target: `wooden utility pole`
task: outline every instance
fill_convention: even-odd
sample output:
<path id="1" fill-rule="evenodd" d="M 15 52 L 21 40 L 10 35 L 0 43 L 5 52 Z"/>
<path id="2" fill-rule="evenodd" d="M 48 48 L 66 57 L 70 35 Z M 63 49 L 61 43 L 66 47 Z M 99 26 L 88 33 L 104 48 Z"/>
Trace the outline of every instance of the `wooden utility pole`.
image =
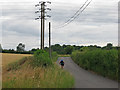
<path id="1" fill-rule="evenodd" d="M 41 19 L 41 44 L 40 48 L 43 49 L 44 49 L 44 39 L 45 25 L 45 17 L 51 17 L 49 15 L 45 16 L 45 10 L 52 10 L 49 8 L 45 8 L 46 5 L 44 4 L 47 3 L 51 4 L 51 2 L 47 1 L 48 2 L 40 1 L 42 2 L 38 2 L 40 3 L 34 6 L 36 7 L 41 6 L 41 7 L 38 12 L 37 10 L 35 13 L 41 13 L 41 17 L 40 15 L 39 18 L 35 18 L 35 20 Z"/>
<path id="2" fill-rule="evenodd" d="M 43 15 L 43 3 L 41 3 L 41 49 L 43 49 L 43 17 L 42 19 Z"/>
<path id="3" fill-rule="evenodd" d="M 51 59 L 51 23 L 49 21 L 49 55 Z"/>
<path id="4" fill-rule="evenodd" d="M 44 48 L 44 37 L 45 25 L 45 2 L 43 2 L 43 50 Z"/>

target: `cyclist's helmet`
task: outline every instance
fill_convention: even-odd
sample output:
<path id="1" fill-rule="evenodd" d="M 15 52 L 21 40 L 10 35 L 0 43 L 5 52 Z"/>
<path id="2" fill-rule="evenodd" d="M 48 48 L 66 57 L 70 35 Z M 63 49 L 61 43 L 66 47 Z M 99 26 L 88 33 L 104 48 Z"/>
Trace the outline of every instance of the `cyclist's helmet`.
<path id="1" fill-rule="evenodd" d="M 62 59 L 61 61 L 63 61 Z"/>

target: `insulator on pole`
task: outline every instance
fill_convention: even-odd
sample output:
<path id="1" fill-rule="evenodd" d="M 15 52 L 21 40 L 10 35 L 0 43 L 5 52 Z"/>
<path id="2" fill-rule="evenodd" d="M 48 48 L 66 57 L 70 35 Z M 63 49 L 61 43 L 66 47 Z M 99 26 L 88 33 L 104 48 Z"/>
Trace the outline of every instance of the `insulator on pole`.
<path id="1" fill-rule="evenodd" d="M 48 0 L 47 3 L 51 4 L 50 0 L 49 2 Z"/>
<path id="2" fill-rule="evenodd" d="M 40 18 L 35 18 L 35 20 L 38 20 Z"/>
<path id="3" fill-rule="evenodd" d="M 34 6 L 36 7 L 40 5 L 38 4 L 36 5 Z"/>
<path id="4" fill-rule="evenodd" d="M 50 15 L 46 15 L 48 17 L 52 17 Z"/>
<path id="5" fill-rule="evenodd" d="M 46 8 L 46 10 L 50 10 L 51 12 L 51 9 L 50 8 Z"/>

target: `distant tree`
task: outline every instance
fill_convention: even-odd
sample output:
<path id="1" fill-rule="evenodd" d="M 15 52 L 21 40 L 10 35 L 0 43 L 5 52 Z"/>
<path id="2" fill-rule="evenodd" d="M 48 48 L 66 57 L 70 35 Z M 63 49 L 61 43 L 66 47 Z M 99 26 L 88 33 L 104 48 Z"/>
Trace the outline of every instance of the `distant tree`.
<path id="1" fill-rule="evenodd" d="M 77 46 L 73 45 L 75 51 L 76 50 L 80 50 L 83 46 Z"/>
<path id="2" fill-rule="evenodd" d="M 76 47 L 76 45 L 73 45 L 73 47 Z"/>
<path id="3" fill-rule="evenodd" d="M 2 53 L 15 53 L 17 52 L 13 49 L 2 49 Z"/>
<path id="4" fill-rule="evenodd" d="M 13 51 L 14 53 L 14 49 L 9 49 L 9 51 Z"/>
<path id="5" fill-rule="evenodd" d="M 32 52 L 39 50 L 34 48 L 30 51 L 34 51 Z"/>
<path id="6" fill-rule="evenodd" d="M 73 50 L 73 47 L 71 46 L 67 46 L 65 49 L 66 54 L 71 54 Z"/>
<path id="7" fill-rule="evenodd" d="M 48 52 L 49 50 L 49 48 L 47 46 L 43 49 Z"/>
<path id="8" fill-rule="evenodd" d="M 108 43 L 107 46 L 102 47 L 102 49 L 106 49 L 109 50 L 113 48 L 113 45 L 110 43 Z"/>
<path id="9" fill-rule="evenodd" d="M 97 48 L 101 49 L 101 46 L 97 46 Z"/>
<path id="10" fill-rule="evenodd" d="M 89 47 L 85 46 L 81 48 L 80 51 L 86 51 L 90 50 Z"/>
<path id="11" fill-rule="evenodd" d="M 107 44 L 107 49 L 112 49 L 113 45 L 110 43 Z"/>
<path id="12" fill-rule="evenodd" d="M 107 46 L 103 46 L 105 47 L 102 47 L 102 49 L 106 49 Z"/>
<path id="13" fill-rule="evenodd" d="M 67 47 L 64 43 L 62 47 L 65 48 Z"/>
<path id="14" fill-rule="evenodd" d="M 65 47 L 63 48 L 64 47 L 59 44 L 56 44 L 51 46 L 52 50 L 53 51 L 57 52 L 59 54 L 65 54 L 65 49 L 63 49 L 68 46 L 64 45 Z"/>
<path id="15" fill-rule="evenodd" d="M 25 50 L 25 45 L 21 43 L 19 43 L 19 45 L 17 47 L 17 51 L 20 52 L 24 52 L 25 51 L 24 48 Z"/>
<path id="16" fill-rule="evenodd" d="M 60 47 L 60 44 L 55 44 L 56 47 Z"/>

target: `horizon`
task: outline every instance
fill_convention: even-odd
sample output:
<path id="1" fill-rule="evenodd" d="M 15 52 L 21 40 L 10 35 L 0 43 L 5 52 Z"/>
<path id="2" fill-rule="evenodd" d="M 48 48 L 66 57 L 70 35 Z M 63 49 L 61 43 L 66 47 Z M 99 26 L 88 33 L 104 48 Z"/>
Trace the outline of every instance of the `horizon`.
<path id="1" fill-rule="evenodd" d="M 106 46 L 105 44 L 104 46 L 96 45 L 75 45 L 76 46 L 81 46 L 85 47 L 92 46 L 97 46 L 102 48 L 103 47 L 107 46 L 109 43 L 107 43 L 106 42 Z M 23 43 L 21 43 L 25 45 L 25 51 L 29 51 L 33 49 L 40 49 L 40 47 L 34 48 L 32 48 L 28 50 L 26 50 L 26 45 Z M 15 48 L 2 48 L 3 50 L 7 50 L 11 49 L 16 50 L 17 45 Z M 68 46 L 66 45 L 74 46 L 74 45 L 66 44 L 58 44 L 61 46 L 65 45 Z M 112 44 L 111 42 L 110 45 L 111 43 L 113 46 L 114 47 L 120 47 L 118 45 L 116 46 Z M 48 46 L 43 47 L 46 48 L 44 47 L 50 48 Z M 1 48 L 2 46 L 2 44 L 0 44 Z M 54 45 L 50 45 L 52 46 L 56 45 L 55 43 Z"/>

